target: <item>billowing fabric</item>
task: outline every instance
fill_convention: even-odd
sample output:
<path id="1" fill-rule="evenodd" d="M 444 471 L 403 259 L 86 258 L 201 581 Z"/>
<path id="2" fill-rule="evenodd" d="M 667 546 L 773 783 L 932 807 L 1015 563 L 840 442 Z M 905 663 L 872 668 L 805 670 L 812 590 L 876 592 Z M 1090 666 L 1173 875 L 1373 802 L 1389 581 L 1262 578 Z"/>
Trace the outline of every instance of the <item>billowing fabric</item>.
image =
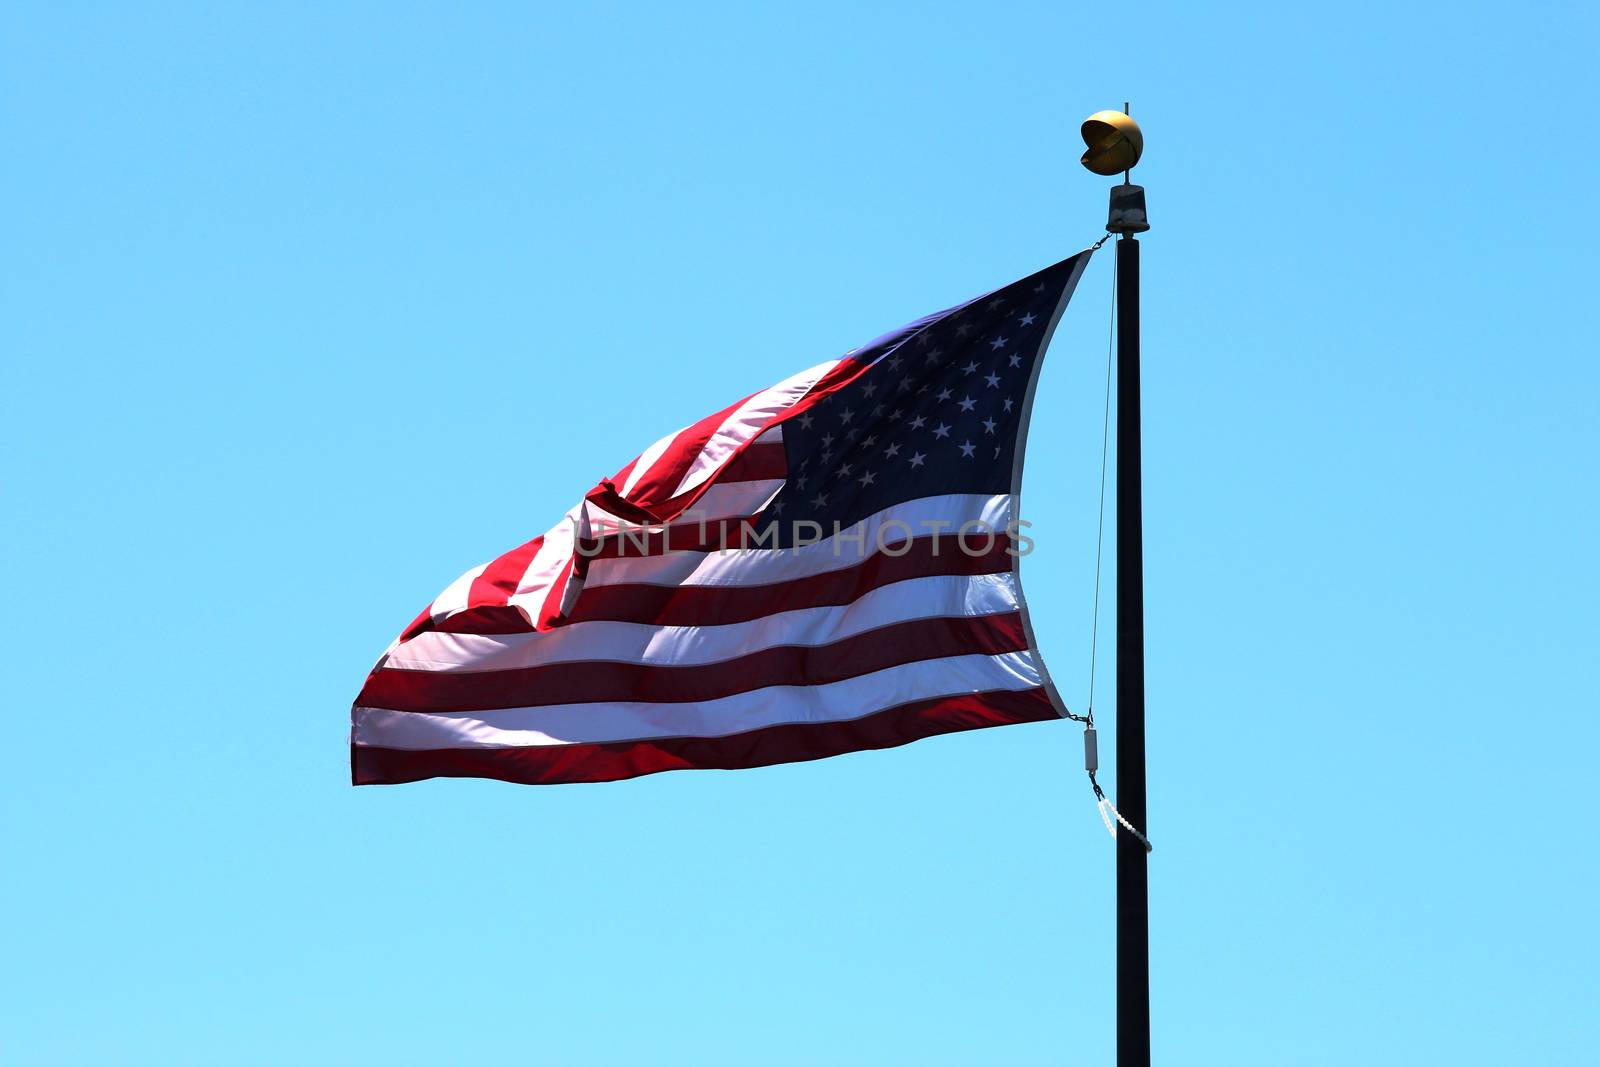
<path id="1" fill-rule="evenodd" d="M 607 781 L 678 768 L 745 768 L 893 746 L 941 733 L 1054 718 L 1063 711 L 1034 645 L 1016 570 L 1024 543 L 1017 513 L 1028 415 L 1043 351 L 1090 255 L 1085 252 L 984 297 L 917 321 L 844 356 L 808 369 L 661 439 L 589 493 L 546 533 L 462 575 L 407 627 L 372 670 L 353 707 L 352 770 L 356 785 L 468 776 L 527 783 Z"/>

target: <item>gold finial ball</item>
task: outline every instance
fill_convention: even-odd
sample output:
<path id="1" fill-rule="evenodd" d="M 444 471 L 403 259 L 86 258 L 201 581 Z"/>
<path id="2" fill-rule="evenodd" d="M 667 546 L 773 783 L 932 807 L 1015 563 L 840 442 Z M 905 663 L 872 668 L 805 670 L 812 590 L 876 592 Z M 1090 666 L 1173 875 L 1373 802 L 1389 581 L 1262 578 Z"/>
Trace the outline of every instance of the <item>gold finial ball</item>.
<path id="1" fill-rule="evenodd" d="M 1137 123 L 1121 111 L 1106 110 L 1093 114 L 1082 123 L 1081 133 L 1087 147 L 1079 162 L 1094 174 L 1110 176 L 1130 170 L 1139 161 L 1143 147 L 1142 133 Z"/>

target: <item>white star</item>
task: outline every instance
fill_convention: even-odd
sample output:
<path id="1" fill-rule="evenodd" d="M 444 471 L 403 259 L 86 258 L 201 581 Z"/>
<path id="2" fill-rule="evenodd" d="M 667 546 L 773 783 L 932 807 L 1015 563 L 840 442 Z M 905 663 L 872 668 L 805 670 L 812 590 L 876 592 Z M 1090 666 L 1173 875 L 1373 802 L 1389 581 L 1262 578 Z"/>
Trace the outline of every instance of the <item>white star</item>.
<path id="1" fill-rule="evenodd" d="M 854 416 L 854 412 L 847 408 L 841 413 L 841 418 L 844 423 L 849 423 Z"/>
<path id="2" fill-rule="evenodd" d="M 997 298 L 988 302 L 988 308 L 992 310 L 1001 306 L 1004 302 L 1004 298 Z"/>
<path id="3" fill-rule="evenodd" d="M 945 438 L 949 436 L 950 427 L 942 422 L 933 430 L 935 438 Z"/>
<path id="4" fill-rule="evenodd" d="M 877 387 L 875 383 L 870 383 L 863 387 L 863 395 L 869 399 L 876 391 Z"/>
<path id="5" fill-rule="evenodd" d="M 886 409 L 886 405 L 882 404 L 878 404 L 874 406 L 872 413 L 874 417 L 881 417 L 883 413 Z"/>
<path id="6" fill-rule="evenodd" d="M 926 420 L 925 417 L 919 415 L 910 422 L 909 426 L 913 429 L 918 429 L 925 425 Z"/>
<path id="7" fill-rule="evenodd" d="M 990 388 L 997 388 L 1000 380 L 998 375 L 993 374 L 985 375 L 985 380 Z"/>
<path id="8" fill-rule="evenodd" d="M 824 434 L 820 442 L 825 449 L 831 447 L 835 439 L 833 435 L 829 434 Z"/>
<path id="9" fill-rule="evenodd" d="M 885 458 L 895 458 L 900 450 L 900 446 L 897 444 L 891 444 L 885 451 Z"/>
<path id="10" fill-rule="evenodd" d="M 969 440 L 959 446 L 963 457 L 966 458 L 973 458 L 975 447 Z"/>
<path id="11" fill-rule="evenodd" d="M 799 421 L 801 429 L 809 429 L 814 421 L 813 416 L 808 412 L 802 414 Z"/>
<path id="12" fill-rule="evenodd" d="M 946 388 L 937 395 L 937 400 L 941 402 L 945 401 L 951 398 L 953 392 L 948 388 Z"/>
<path id="13" fill-rule="evenodd" d="M 1045 283 L 1041 282 L 1032 291 L 1035 293 L 1042 293 L 1045 288 Z"/>
<path id="14" fill-rule="evenodd" d="M 1006 412 L 1010 412 L 1013 407 L 1013 400 L 1008 397 L 1003 399 L 1003 410 Z"/>
<path id="15" fill-rule="evenodd" d="M 975 372 L 979 368 L 975 361 L 969 361 L 969 364 L 962 368 L 965 373 L 969 375 Z"/>
<path id="16" fill-rule="evenodd" d="M 876 443 L 876 435 L 870 435 L 861 441 L 861 445 L 864 447 L 873 447 Z"/>
<path id="17" fill-rule="evenodd" d="M 1020 325 L 1024 327 L 1031 325 L 1035 321 L 1035 317 L 1031 312 L 1026 314 L 1020 320 Z"/>
<path id="18" fill-rule="evenodd" d="M 774 503 L 772 510 L 775 515 L 781 515 L 786 506 L 784 501 L 779 500 Z"/>
<path id="19" fill-rule="evenodd" d="M 1009 356 L 1009 367 L 1016 367 L 1020 366 L 1021 360 L 1021 356 L 1018 354 L 1013 354 Z"/>
<path id="20" fill-rule="evenodd" d="M 981 423 L 984 425 L 986 433 L 992 434 L 995 432 L 996 422 L 991 418 L 987 418 Z"/>
<path id="21" fill-rule="evenodd" d="M 901 408 L 897 408 L 888 416 L 891 421 L 896 421 L 902 418 L 903 412 Z"/>
<path id="22" fill-rule="evenodd" d="M 923 466 L 925 457 L 921 452 L 915 452 L 909 459 L 910 464 L 913 468 Z"/>
<path id="23" fill-rule="evenodd" d="M 897 390 L 902 392 L 907 391 L 911 388 L 912 382 L 907 378 L 902 378 L 897 385 Z"/>
<path id="24" fill-rule="evenodd" d="M 842 464 L 836 472 L 836 476 L 841 478 L 849 476 L 851 472 L 851 466 L 848 464 Z"/>
<path id="25" fill-rule="evenodd" d="M 819 493 L 814 497 L 811 500 L 812 505 L 819 508 L 826 505 L 828 499 L 826 494 Z"/>
<path id="26" fill-rule="evenodd" d="M 937 363 L 943 354 L 942 349 L 935 348 L 926 353 L 926 362 L 930 364 Z"/>
<path id="27" fill-rule="evenodd" d="M 976 402 L 966 395 L 959 403 L 960 409 L 965 412 L 974 410 Z"/>
<path id="28" fill-rule="evenodd" d="M 863 488 L 874 484 L 875 478 L 871 472 L 867 470 L 858 480 L 860 484 Z"/>
<path id="29" fill-rule="evenodd" d="M 963 323 L 956 328 L 957 335 L 964 338 L 970 334 L 972 328 L 969 324 Z"/>
<path id="30" fill-rule="evenodd" d="M 997 350 L 1004 347 L 1008 340 L 1008 339 L 1003 336 L 999 336 L 989 342 L 991 346 L 991 349 Z"/>
<path id="31" fill-rule="evenodd" d="M 930 335 L 924 332 L 918 335 L 916 342 L 920 347 L 926 347 L 930 340 Z"/>
<path id="32" fill-rule="evenodd" d="M 858 428 L 852 428 L 847 431 L 846 435 L 849 440 L 853 441 L 858 437 L 860 432 Z"/>
<path id="33" fill-rule="evenodd" d="M 821 459 L 824 464 L 830 462 L 833 454 L 832 450 L 826 450 L 821 453 Z"/>
<path id="34" fill-rule="evenodd" d="M 1000 446 L 995 446 L 993 454 L 995 458 L 998 458 L 1001 450 Z"/>
<path id="35" fill-rule="evenodd" d="M 897 354 L 896 354 L 887 361 L 888 369 L 897 370 L 903 362 L 903 358 Z"/>
<path id="36" fill-rule="evenodd" d="M 797 483 L 800 488 L 805 488 L 809 480 L 809 476 L 801 476 L 797 479 Z"/>

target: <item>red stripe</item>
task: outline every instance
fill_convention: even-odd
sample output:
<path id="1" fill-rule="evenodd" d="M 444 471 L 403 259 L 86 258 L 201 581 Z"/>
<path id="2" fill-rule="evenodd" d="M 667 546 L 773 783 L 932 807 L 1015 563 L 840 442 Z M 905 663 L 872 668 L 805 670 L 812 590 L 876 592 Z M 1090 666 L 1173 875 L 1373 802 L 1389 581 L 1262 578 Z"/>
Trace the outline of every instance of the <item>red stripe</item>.
<path id="1" fill-rule="evenodd" d="M 826 684 L 917 661 L 960 655 L 996 655 L 1027 650 L 1028 643 L 1018 612 L 990 616 L 923 619 L 894 624 L 821 646 L 783 646 L 764 649 L 714 664 L 666 665 L 607 662 L 565 662 L 511 670 L 469 672 L 381 669 L 370 675 L 356 703 L 361 706 L 412 712 L 457 712 L 595 702 L 649 702 L 672 703 L 707 701 L 770 686 L 802 686 Z"/>
<path id="2" fill-rule="evenodd" d="M 678 516 L 696 502 L 714 485 L 726 485 L 744 482 L 777 480 L 787 478 L 787 456 L 781 443 L 747 444 L 721 467 L 711 478 L 690 490 L 653 507 L 656 513 L 666 516 Z"/>
<path id="3" fill-rule="evenodd" d="M 899 546 L 907 549 L 898 557 L 877 551 L 855 565 L 788 581 L 756 586 L 737 586 L 617 584 L 587 586 L 580 595 L 570 622 L 609 621 L 681 626 L 716 625 L 747 621 L 784 611 L 850 603 L 872 589 L 908 579 L 937 576 L 968 576 L 1008 572 L 1012 567 L 1009 538 L 996 536 L 986 552 L 969 554 L 961 550 L 955 537 L 917 537 Z"/>
<path id="4" fill-rule="evenodd" d="M 721 738 L 680 738 L 606 744 L 585 744 L 493 749 L 451 749 L 414 751 L 352 746 L 353 784 L 394 784 L 438 777 L 479 777 L 526 784 L 553 784 L 620 780 L 663 771 L 683 769 L 741 769 L 826 758 L 850 752 L 893 747 L 945 733 L 1057 718 L 1057 713 L 1042 687 L 1028 690 L 987 692 L 911 703 L 846 722 L 782 725 Z"/>
<path id="5" fill-rule="evenodd" d="M 518 607 L 506 605 L 489 605 L 465 610 L 437 620 L 420 632 L 459 633 L 463 634 L 490 635 L 535 632 L 536 628 Z M 404 639 L 408 640 L 417 635 L 408 633 Z"/>
<path id="6" fill-rule="evenodd" d="M 614 485 L 619 487 L 625 484 L 641 457 L 636 457 L 627 464 L 613 476 L 610 480 Z"/>
<path id="7" fill-rule="evenodd" d="M 670 444 L 626 495 L 627 500 L 641 507 L 653 508 L 672 498 L 684 476 L 703 450 L 705 445 L 731 414 L 751 397 L 747 396 L 719 411 L 702 419 L 679 432 Z M 614 482 L 619 491 L 625 482 Z"/>
<path id="8" fill-rule="evenodd" d="M 544 540 L 542 535 L 492 560 L 472 583 L 468 595 L 467 609 L 505 606 L 515 591 Z"/>
<path id="9" fill-rule="evenodd" d="M 816 406 L 832 395 L 846 387 L 862 374 L 871 369 L 873 362 L 847 357 L 840 361 L 813 384 L 809 390 L 792 405 L 785 409 L 763 428 L 763 432 L 799 416 L 807 410 Z"/>
<path id="10" fill-rule="evenodd" d="M 403 642 L 413 638 L 432 629 L 432 605 L 430 601 L 429 606 L 419 613 L 407 627 L 402 631 L 399 640 Z"/>
<path id="11" fill-rule="evenodd" d="M 780 442 L 750 443 L 732 458 L 717 474 L 715 482 L 723 485 L 736 482 L 780 479 L 787 477 L 787 459 L 784 445 Z"/>

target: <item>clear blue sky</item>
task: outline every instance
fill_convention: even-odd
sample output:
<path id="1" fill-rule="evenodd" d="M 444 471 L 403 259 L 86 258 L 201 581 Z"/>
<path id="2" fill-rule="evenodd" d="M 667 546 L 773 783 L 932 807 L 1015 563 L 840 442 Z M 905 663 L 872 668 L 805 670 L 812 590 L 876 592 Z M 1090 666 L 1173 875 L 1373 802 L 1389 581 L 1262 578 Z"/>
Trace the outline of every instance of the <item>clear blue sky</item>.
<path id="1" fill-rule="evenodd" d="M 1112 1044 L 1113 848 L 1095 815 L 1071 724 L 1015 726 L 805 765 L 551 789 L 456 780 L 355 791 L 347 780 L 347 707 L 375 655 L 450 578 L 535 533 L 659 434 L 901 323 L 1038 269 L 1096 238 L 1108 184 L 1077 168 L 1079 118 L 1129 97 L 1148 134 L 1144 303 L 1154 1044 L 1164 1065 L 1595 1063 L 1597 506 L 1594 13 L 1578 5 L 1290 8 L 986 3 L 957 6 L 191 5 L 10 4 L 0 18 L 5 644 L 0 1061 L 19 1064 L 620 1063 L 1101 1064 Z M 1092 264 L 1047 362 L 1029 456 L 1026 505 L 1039 545 L 1024 572 L 1047 660 L 1077 706 L 1086 690 L 1095 487 L 1110 255 Z"/>

